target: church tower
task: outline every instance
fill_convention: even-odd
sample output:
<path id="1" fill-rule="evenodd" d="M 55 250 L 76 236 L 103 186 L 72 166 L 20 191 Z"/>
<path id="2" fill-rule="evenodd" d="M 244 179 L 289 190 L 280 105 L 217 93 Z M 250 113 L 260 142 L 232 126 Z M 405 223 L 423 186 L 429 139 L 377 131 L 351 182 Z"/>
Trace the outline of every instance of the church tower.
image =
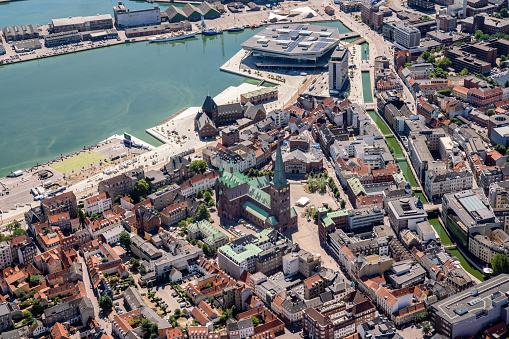
<path id="1" fill-rule="evenodd" d="M 278 140 L 276 155 L 273 180 L 270 185 L 271 209 L 271 214 L 275 216 L 279 223 L 277 226 L 278 230 L 283 231 L 291 227 L 290 222 L 290 185 L 286 178 L 280 145 Z"/>

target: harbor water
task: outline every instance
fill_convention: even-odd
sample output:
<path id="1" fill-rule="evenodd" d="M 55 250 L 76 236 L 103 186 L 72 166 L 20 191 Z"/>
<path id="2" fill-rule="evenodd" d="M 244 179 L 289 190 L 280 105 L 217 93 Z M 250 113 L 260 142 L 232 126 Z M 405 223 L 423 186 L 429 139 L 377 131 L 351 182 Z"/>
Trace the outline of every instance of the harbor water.
<path id="1" fill-rule="evenodd" d="M 2 122 L 0 126 L 0 178 L 16 170 L 28 168 L 101 141 L 116 133 L 120 134 L 125 131 L 154 145 L 159 145 L 158 141 L 146 134 L 145 130 L 158 124 L 184 108 L 192 106 L 200 106 L 207 95 L 215 96 L 229 86 L 238 86 L 245 78 L 219 71 L 219 67 L 240 50 L 240 45 L 260 29 L 231 34 L 227 33 L 216 36 L 199 36 L 188 40 L 157 44 L 139 43 L 121 45 L 0 67 L 0 91 L 2 99 Z M 3 26 L 30 24 L 47 24 L 54 18 L 112 13 L 117 0 L 43 0 L 37 1 L 29 0 L 0 4 L 0 20 Z M 125 0 L 124 4 L 131 9 L 151 8 L 155 4 Z M 340 33 L 348 33 L 348 29 L 339 22 L 328 22 L 321 25 L 337 27 Z M 162 11 L 170 4 L 160 4 Z"/>

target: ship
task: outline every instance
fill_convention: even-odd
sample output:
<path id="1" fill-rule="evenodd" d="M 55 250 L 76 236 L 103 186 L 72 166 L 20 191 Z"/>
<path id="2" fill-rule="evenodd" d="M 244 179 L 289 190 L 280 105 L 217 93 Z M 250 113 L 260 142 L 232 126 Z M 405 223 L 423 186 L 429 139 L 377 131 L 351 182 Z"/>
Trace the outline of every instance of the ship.
<path id="1" fill-rule="evenodd" d="M 206 26 L 203 14 L 202 15 L 201 13 L 201 33 L 204 35 L 213 35 L 222 34 L 223 32 L 222 30 L 214 27 L 208 27 Z M 203 12 L 201 4 L 200 6 L 200 10 L 202 14 Z"/>
<path id="2" fill-rule="evenodd" d="M 214 28 L 215 27 L 211 27 L 209 28 L 205 28 L 202 30 L 202 34 L 205 35 L 214 35 L 221 34 L 224 32 L 220 29 Z"/>
<path id="3" fill-rule="evenodd" d="M 152 38 L 150 38 L 150 43 L 163 42 L 173 41 L 186 39 L 194 37 L 197 34 L 195 33 L 175 32 L 177 33 L 171 33 L 162 35 L 158 35 Z"/>
<path id="4" fill-rule="evenodd" d="M 229 33 L 230 32 L 237 32 L 245 30 L 243 26 L 239 26 L 235 25 L 235 26 L 230 27 L 227 29 Z"/>

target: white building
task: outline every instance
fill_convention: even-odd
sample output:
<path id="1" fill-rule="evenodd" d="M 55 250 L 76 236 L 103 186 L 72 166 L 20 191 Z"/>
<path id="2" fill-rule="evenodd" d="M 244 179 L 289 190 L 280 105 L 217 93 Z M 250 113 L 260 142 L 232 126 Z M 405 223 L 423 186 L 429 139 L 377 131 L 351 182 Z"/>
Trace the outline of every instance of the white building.
<path id="1" fill-rule="evenodd" d="M 120 233 L 124 230 L 123 226 L 119 223 L 118 225 L 102 233 L 102 237 L 104 238 L 105 242 L 111 245 L 113 245 L 119 242 L 119 237 Z"/>
<path id="2" fill-rule="evenodd" d="M 180 185 L 182 194 L 186 197 L 194 195 L 200 190 L 204 191 L 207 187 L 214 187 L 217 179 L 219 177 L 219 173 L 215 171 L 210 171 L 204 174 L 199 174 L 194 176 Z"/>
<path id="3" fill-rule="evenodd" d="M 349 65 L 348 63 L 349 55 L 349 50 L 343 47 L 338 47 L 333 53 L 329 62 L 329 90 L 340 90 L 344 87 L 347 82 L 348 78 L 348 69 Z"/>
<path id="4" fill-rule="evenodd" d="M 473 186 L 473 173 L 469 170 L 457 172 L 447 169 L 445 170 L 430 170 L 426 172 L 425 179 L 425 189 L 427 196 L 431 199 L 439 198 L 446 194 L 471 189 Z"/>
<path id="5" fill-rule="evenodd" d="M 86 212 L 89 216 L 94 213 L 98 214 L 102 214 L 105 211 L 111 209 L 112 204 L 111 201 L 111 197 L 109 197 L 108 193 L 102 193 L 97 195 L 96 195 L 85 200 L 84 205 L 85 210 Z"/>
<path id="6" fill-rule="evenodd" d="M 8 242 L 5 241 L 0 243 L 0 269 L 4 269 L 7 267 L 11 266 L 13 262 L 11 249 L 8 243 Z"/>
<path id="7" fill-rule="evenodd" d="M 282 261 L 283 271 L 285 276 L 292 275 L 298 272 L 299 270 L 299 255 L 296 253 L 290 253 L 284 256 L 283 255 Z"/>
<path id="8" fill-rule="evenodd" d="M 142 26 L 157 25 L 161 23 L 161 18 L 160 9 L 158 6 L 154 6 L 154 8 L 148 9 L 134 10 L 132 11 L 126 8 L 124 4 L 119 0 L 118 6 L 114 7 L 114 11 L 115 23 L 117 27 L 122 28 L 135 27 Z"/>
<path id="9" fill-rule="evenodd" d="M 290 112 L 287 110 L 275 110 L 267 114 L 267 118 L 272 118 L 274 121 L 276 125 L 280 126 L 280 127 L 288 124 L 290 116 Z"/>
<path id="10" fill-rule="evenodd" d="M 396 24 L 394 34 L 394 43 L 401 46 L 405 49 L 411 49 L 419 47 L 421 35 L 421 33 L 418 29 L 411 25 L 405 24 Z"/>

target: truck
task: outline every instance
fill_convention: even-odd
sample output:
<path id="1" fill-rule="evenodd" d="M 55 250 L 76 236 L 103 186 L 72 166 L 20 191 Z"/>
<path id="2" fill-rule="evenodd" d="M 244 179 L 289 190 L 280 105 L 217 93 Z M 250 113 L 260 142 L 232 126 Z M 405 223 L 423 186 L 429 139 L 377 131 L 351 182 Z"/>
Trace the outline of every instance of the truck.
<path id="1" fill-rule="evenodd" d="M 14 177 L 22 176 L 23 175 L 23 171 L 19 170 L 18 171 L 14 171 L 11 176 Z"/>

